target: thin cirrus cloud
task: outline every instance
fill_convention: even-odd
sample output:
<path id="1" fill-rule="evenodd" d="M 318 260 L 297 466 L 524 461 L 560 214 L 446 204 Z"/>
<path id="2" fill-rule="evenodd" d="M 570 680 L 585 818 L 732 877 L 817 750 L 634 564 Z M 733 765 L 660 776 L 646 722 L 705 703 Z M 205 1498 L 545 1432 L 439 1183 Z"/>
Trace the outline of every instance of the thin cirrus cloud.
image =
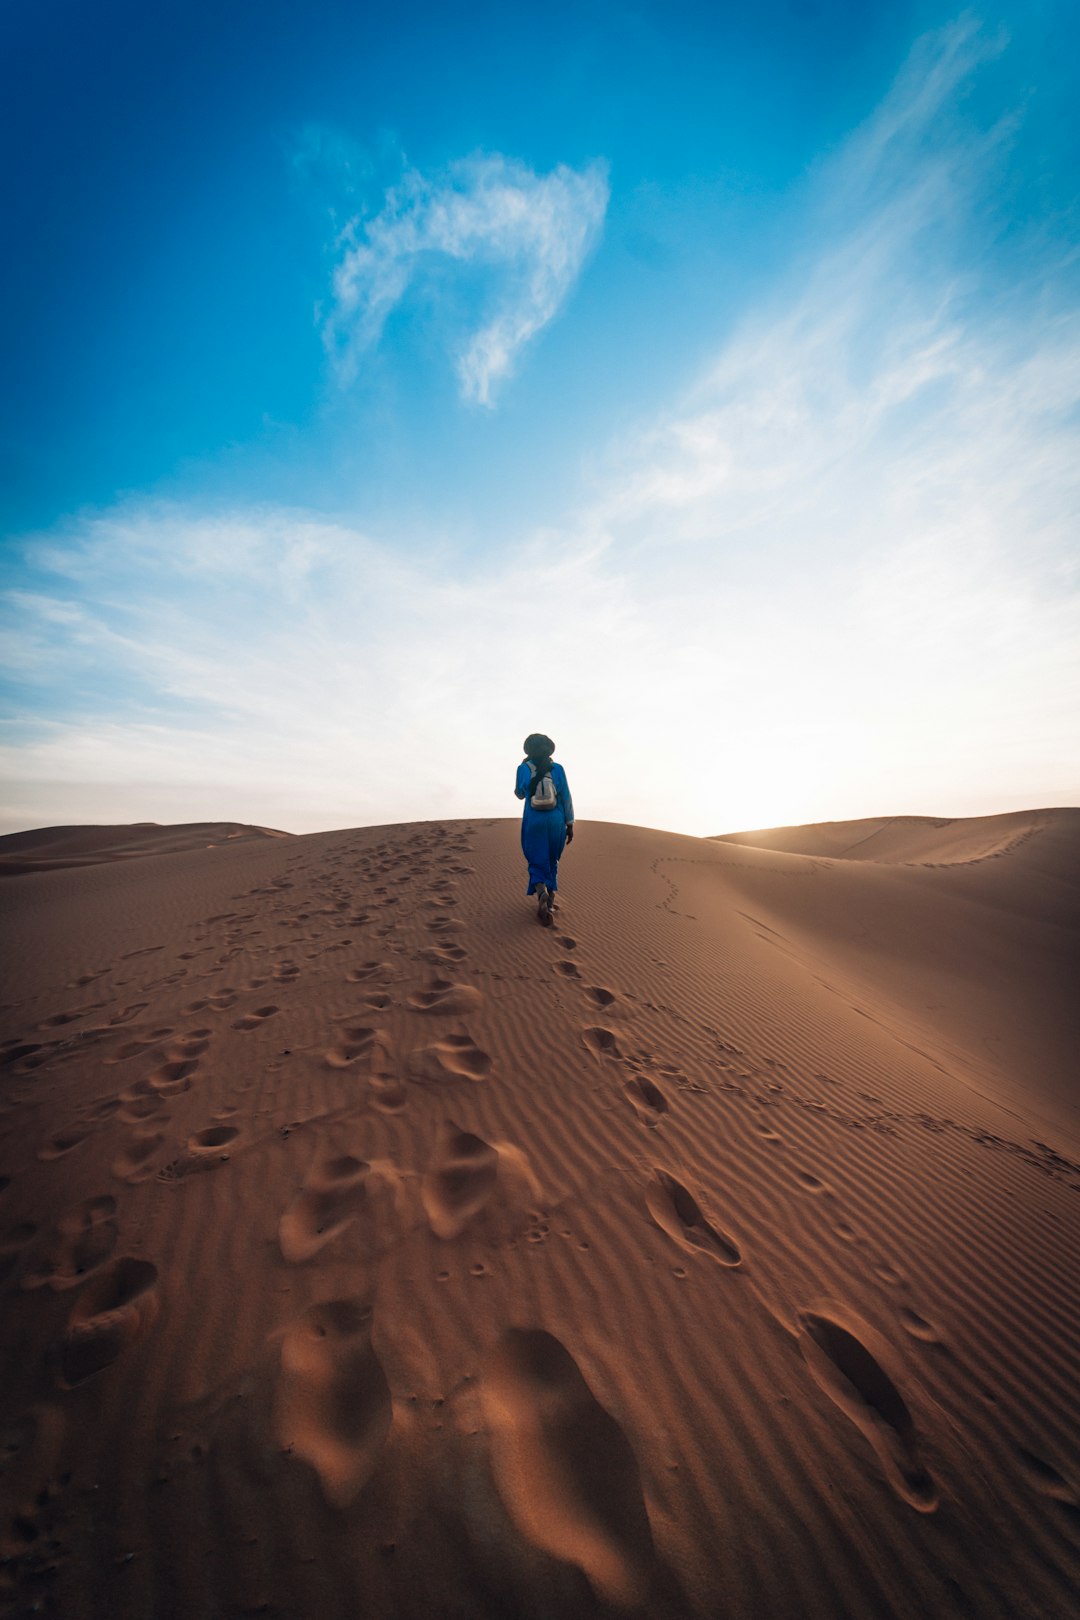
<path id="1" fill-rule="evenodd" d="M 591 496 L 558 526 L 476 559 L 417 551 L 311 513 L 253 507 L 217 516 L 135 502 L 33 542 L 19 601 L 9 600 L 11 670 L 35 697 L 7 736 L 8 827 L 77 820 L 241 818 L 296 830 L 472 814 L 514 814 L 508 779 L 521 735 L 538 727 L 553 734 L 570 766 L 581 815 L 700 832 L 883 813 L 965 814 L 1077 800 L 1075 740 L 1080 704 L 1080 592 L 1074 534 L 1080 498 L 1080 327 L 1053 242 L 1033 239 L 1007 301 L 985 287 L 981 200 L 1009 157 L 1004 125 L 983 133 L 957 124 L 954 109 L 991 47 L 966 23 L 923 41 L 881 110 L 817 178 L 820 194 L 790 268 L 704 366 L 697 387 L 597 456 Z M 110 680 L 119 697 L 71 703 Z M 535 603 L 558 603 L 538 634 Z"/>
<path id="2" fill-rule="evenodd" d="M 465 321 L 466 331 L 447 331 L 463 399 L 491 407 L 497 388 L 510 374 L 524 346 L 555 317 L 599 237 L 609 197 L 606 165 L 598 160 L 579 171 L 562 164 L 543 176 L 500 153 L 460 158 L 434 179 L 410 168 L 386 194 L 382 208 L 373 218 L 353 220 L 342 234 L 343 253 L 333 272 L 333 302 L 323 327 L 323 339 L 343 384 L 353 379 L 364 354 L 379 345 L 389 313 L 410 295 L 439 304 L 448 277 L 475 281 L 464 317 L 461 298 L 452 299 L 455 313 L 448 326 Z"/>

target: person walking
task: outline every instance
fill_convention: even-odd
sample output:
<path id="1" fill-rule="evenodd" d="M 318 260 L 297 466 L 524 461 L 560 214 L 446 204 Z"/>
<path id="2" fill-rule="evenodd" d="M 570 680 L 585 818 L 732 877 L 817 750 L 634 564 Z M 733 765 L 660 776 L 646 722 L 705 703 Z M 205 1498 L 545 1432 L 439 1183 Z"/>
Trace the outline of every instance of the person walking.
<path id="1" fill-rule="evenodd" d="M 526 757 L 517 768 L 514 795 L 524 802 L 521 842 L 529 873 L 527 895 L 537 895 L 539 922 L 550 927 L 557 888 L 558 863 L 565 847 L 574 837 L 574 808 L 564 768 L 551 759 L 556 746 L 549 737 L 535 732 L 526 738 L 523 746 Z"/>

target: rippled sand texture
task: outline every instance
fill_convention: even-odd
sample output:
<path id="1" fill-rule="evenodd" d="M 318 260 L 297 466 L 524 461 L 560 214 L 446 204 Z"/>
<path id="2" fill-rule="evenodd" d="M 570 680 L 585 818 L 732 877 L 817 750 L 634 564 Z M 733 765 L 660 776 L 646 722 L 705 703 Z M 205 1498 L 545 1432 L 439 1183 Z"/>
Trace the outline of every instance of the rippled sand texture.
<path id="1" fill-rule="evenodd" d="M 428 823 L 292 838 L 255 828 L 62 829 L 0 842 L 0 1292 L 0 1611 L 94 1620 L 261 1614 L 284 1617 L 761 1617 L 1066 1617 L 1080 1589 L 1080 996 L 1080 811 L 1053 810 L 966 821 L 895 818 L 699 839 L 585 821 L 565 857 L 554 927 L 538 928 L 512 821 Z"/>

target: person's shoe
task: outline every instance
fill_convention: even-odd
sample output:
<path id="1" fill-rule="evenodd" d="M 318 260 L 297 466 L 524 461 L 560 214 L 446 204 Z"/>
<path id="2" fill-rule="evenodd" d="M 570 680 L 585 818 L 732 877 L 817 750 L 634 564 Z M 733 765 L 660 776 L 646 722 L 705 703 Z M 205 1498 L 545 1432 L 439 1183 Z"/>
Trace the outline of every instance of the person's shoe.
<path id="1" fill-rule="evenodd" d="M 538 884 L 536 890 L 538 905 L 538 920 L 545 926 L 551 922 L 551 896 L 545 884 Z"/>

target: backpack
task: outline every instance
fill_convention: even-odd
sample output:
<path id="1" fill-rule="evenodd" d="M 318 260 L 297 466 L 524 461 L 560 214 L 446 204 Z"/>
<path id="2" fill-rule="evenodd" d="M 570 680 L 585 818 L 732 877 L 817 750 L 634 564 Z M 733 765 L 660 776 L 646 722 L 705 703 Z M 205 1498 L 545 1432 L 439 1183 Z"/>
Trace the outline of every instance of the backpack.
<path id="1" fill-rule="evenodd" d="M 536 768 L 530 760 L 530 770 L 533 780 L 533 784 L 529 799 L 530 807 L 535 810 L 546 811 L 555 809 L 558 801 L 557 791 L 549 770 L 536 781 Z"/>

